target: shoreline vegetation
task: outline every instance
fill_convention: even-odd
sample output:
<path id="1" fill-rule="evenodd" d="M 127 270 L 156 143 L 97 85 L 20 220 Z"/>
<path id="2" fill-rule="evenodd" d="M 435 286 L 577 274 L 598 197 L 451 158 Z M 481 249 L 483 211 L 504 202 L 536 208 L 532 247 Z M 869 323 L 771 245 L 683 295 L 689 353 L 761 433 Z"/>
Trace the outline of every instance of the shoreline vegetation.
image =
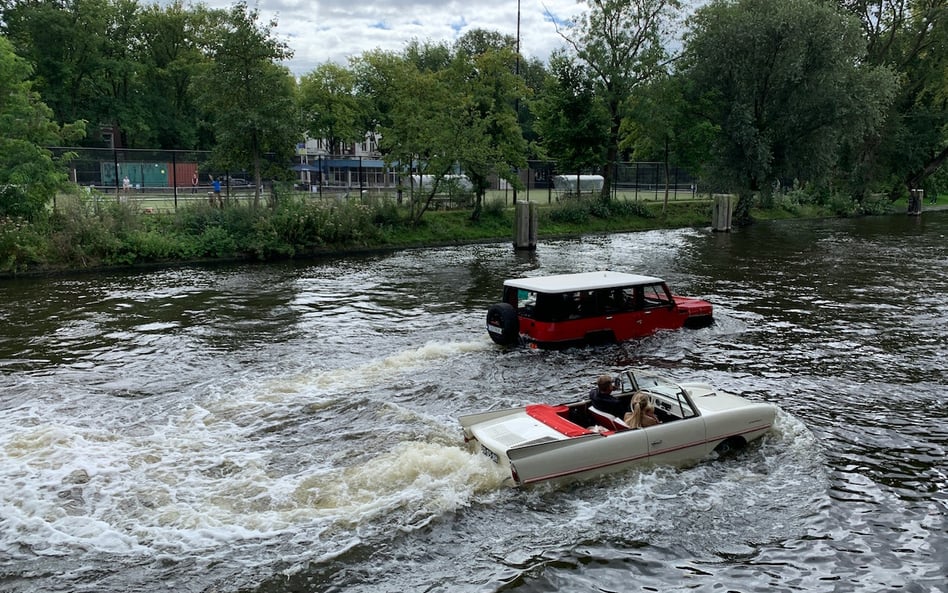
<path id="1" fill-rule="evenodd" d="M 238 195 L 219 209 L 202 200 L 174 208 L 169 205 L 143 207 L 139 201 L 112 196 L 58 195 L 55 208 L 39 221 L 0 217 L 0 278 L 58 275 L 196 263 L 240 261 L 264 262 L 390 251 L 404 249 L 513 240 L 515 208 L 508 194 L 487 196 L 478 221 L 472 220 L 472 208 L 428 210 L 417 225 L 412 225 L 410 204 L 386 198 L 318 199 L 290 192 L 278 198 L 274 208 L 254 208 Z M 670 199 L 665 208 L 661 193 L 646 197 L 618 195 L 607 203 L 592 195 L 553 200 L 538 199 L 538 240 L 661 229 L 711 226 L 712 200 L 709 194 Z M 750 220 L 768 220 L 842 217 L 905 212 L 905 200 L 893 203 L 881 197 L 857 203 L 836 197 L 815 198 L 794 191 L 754 199 Z"/>

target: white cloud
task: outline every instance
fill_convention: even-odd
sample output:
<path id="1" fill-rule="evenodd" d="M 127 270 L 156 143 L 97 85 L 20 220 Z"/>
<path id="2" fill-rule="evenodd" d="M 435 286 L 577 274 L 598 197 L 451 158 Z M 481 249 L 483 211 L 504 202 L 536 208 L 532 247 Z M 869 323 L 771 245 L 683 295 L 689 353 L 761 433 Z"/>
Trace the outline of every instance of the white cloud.
<path id="1" fill-rule="evenodd" d="M 474 2 L 431 0 L 361 0 L 259 0 L 256 4 L 250 0 L 249 6 L 258 8 L 263 23 L 276 18 L 275 36 L 287 43 L 295 56 L 286 64 L 295 75 L 303 75 L 327 60 L 345 65 L 348 59 L 375 48 L 399 52 L 412 40 L 450 43 L 471 29 L 485 29 L 513 36 L 517 33 L 517 0 L 481 0 Z M 557 34 L 554 21 L 561 23 L 582 11 L 586 6 L 573 0 L 520 0 L 520 51 L 527 59 L 536 58 L 545 62 L 553 50 L 564 45 L 562 38 Z M 227 8 L 234 3 L 227 0 L 204 0 L 206 5 L 213 8 Z"/>

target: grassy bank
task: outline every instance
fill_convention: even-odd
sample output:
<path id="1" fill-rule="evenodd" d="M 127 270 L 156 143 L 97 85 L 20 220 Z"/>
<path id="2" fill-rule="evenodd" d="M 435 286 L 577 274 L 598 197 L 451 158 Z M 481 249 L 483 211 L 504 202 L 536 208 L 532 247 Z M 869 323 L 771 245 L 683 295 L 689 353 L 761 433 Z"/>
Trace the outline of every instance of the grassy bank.
<path id="1" fill-rule="evenodd" d="M 246 202 L 215 208 L 201 200 L 174 209 L 146 207 L 133 201 L 90 199 L 84 196 L 59 196 L 55 209 L 43 220 L 31 222 L 0 217 L 0 275 L 78 271 L 147 264 L 240 259 L 267 261 L 370 250 L 512 240 L 515 210 L 509 200 L 496 197 L 487 202 L 478 221 L 471 220 L 471 209 L 427 211 L 418 225 L 412 225 L 410 209 L 391 200 L 316 200 L 290 195 L 282 196 L 278 208 L 253 208 Z M 539 239 L 655 229 L 710 226 L 711 199 L 672 200 L 664 210 L 660 200 L 618 199 L 605 205 L 596 199 L 574 199 L 550 202 L 538 201 Z M 756 219 L 809 218 L 867 213 L 866 203 L 861 211 L 848 202 L 821 203 L 781 197 L 751 211 Z M 869 213 L 886 211 L 892 204 L 872 203 Z"/>

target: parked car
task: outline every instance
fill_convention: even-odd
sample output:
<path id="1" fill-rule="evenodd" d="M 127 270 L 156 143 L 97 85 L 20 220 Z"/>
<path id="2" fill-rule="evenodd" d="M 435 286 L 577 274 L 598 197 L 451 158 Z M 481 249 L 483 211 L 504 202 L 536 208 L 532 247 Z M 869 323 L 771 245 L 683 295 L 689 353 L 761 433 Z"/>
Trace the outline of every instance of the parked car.
<path id="1" fill-rule="evenodd" d="M 663 329 L 697 328 L 709 326 L 713 320 L 711 303 L 700 299 L 673 295 L 664 280 L 655 277 L 609 271 L 592 272 L 512 279 L 504 281 L 502 301 L 489 306 L 486 319 L 487 331 L 494 342 L 504 345 L 524 344 L 543 347 L 559 347 L 579 344 L 623 341 L 646 336 Z"/>
<path id="2" fill-rule="evenodd" d="M 752 401 L 736 395 L 717 390 L 708 384 L 694 382 L 678 383 L 655 373 L 634 369 L 623 372 L 616 380 L 621 393 L 643 392 L 650 401 L 661 424 L 632 430 L 622 419 L 594 407 L 589 399 L 566 404 L 533 404 L 522 407 L 461 416 L 459 420 L 465 441 L 472 447 L 509 471 L 511 485 L 522 486 L 539 482 L 573 480 L 623 470 L 639 464 L 686 464 L 698 462 L 713 453 L 724 454 L 733 452 L 762 437 L 772 428 L 777 410 L 772 404 Z"/>

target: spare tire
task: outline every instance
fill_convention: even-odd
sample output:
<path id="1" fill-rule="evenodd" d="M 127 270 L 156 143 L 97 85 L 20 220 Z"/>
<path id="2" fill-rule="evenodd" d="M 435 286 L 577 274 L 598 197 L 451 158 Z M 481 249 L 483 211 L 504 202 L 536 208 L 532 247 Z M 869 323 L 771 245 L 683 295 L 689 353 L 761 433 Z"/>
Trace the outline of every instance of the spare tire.
<path id="1" fill-rule="evenodd" d="M 489 307 L 486 318 L 486 323 L 488 332 L 491 338 L 495 343 L 503 345 L 511 345 L 516 344 L 519 340 L 519 320 L 516 309 L 508 303 L 495 303 Z"/>

